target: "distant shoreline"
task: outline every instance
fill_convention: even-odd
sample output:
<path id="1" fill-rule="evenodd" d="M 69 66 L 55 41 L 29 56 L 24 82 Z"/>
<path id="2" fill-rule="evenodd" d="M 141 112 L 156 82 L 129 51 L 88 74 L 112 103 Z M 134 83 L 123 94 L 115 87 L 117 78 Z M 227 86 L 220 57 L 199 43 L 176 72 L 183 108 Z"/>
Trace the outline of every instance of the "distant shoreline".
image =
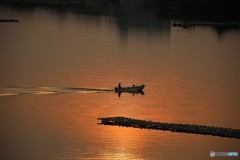
<path id="1" fill-rule="evenodd" d="M 177 0 L 89 0 L 68 0 L 70 1 L 62 0 L 37 0 L 33 1 L 27 0 L 1 0 L 0 5 L 8 6 L 21 7 L 49 7 L 58 9 L 79 10 L 85 9 L 90 10 L 90 14 L 104 14 L 107 9 L 112 8 L 118 8 L 122 11 L 130 11 L 133 13 L 139 12 L 141 10 L 151 12 L 155 12 L 160 17 L 188 18 L 194 18 L 217 19 L 222 19 L 225 21 L 239 21 L 240 19 L 239 10 L 240 6 L 237 0 L 184 0 L 181 1 Z"/>
<path id="2" fill-rule="evenodd" d="M 100 4 L 108 5 L 109 4 L 125 5 L 130 6 L 138 6 L 156 8 L 165 8 L 175 10 L 184 9 L 188 9 L 190 10 L 198 8 L 204 8 L 212 10 L 215 9 L 219 8 L 224 9 L 234 9 L 238 10 L 240 6 L 237 2 L 239 1 L 235 0 L 227 0 L 229 1 L 223 0 L 181 0 L 183 1 L 175 0 L 89 0 L 67 0 L 69 1 L 63 0 L 33 0 L 35 1 L 29 0 L 0 0 L 0 4 L 41 4 L 62 5 L 78 4 L 87 5 L 92 5 L 96 6 Z M 227 10 L 223 10 L 221 11 L 225 11 Z"/>

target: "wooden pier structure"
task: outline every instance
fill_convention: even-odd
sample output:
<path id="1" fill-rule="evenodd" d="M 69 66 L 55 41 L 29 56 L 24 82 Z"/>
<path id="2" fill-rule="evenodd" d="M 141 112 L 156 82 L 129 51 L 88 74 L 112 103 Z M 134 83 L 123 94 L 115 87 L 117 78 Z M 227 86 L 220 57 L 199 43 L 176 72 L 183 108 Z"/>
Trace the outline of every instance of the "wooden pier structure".
<path id="1" fill-rule="evenodd" d="M 151 129 L 158 130 L 175 132 L 196 134 L 207 135 L 225 137 L 240 139 L 240 129 L 235 129 L 218 127 L 210 126 L 197 125 L 185 124 L 165 123 L 157 122 L 142 120 L 135 119 L 122 117 L 109 117 L 105 118 L 98 118 L 101 122 L 97 124 L 105 125 L 109 125 L 126 127 L 130 127 L 144 129 Z"/>

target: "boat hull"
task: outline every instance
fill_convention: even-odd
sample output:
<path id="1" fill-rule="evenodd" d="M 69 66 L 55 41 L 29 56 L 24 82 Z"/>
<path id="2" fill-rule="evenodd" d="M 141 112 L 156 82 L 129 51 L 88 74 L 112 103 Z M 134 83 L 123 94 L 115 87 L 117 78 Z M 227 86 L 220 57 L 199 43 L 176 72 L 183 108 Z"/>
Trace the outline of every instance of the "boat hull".
<path id="1" fill-rule="evenodd" d="M 144 89 L 145 85 L 140 85 L 142 86 L 137 86 L 127 87 L 119 88 L 115 87 L 115 91 L 118 92 L 132 92 L 130 93 L 138 92 L 142 91 Z"/>

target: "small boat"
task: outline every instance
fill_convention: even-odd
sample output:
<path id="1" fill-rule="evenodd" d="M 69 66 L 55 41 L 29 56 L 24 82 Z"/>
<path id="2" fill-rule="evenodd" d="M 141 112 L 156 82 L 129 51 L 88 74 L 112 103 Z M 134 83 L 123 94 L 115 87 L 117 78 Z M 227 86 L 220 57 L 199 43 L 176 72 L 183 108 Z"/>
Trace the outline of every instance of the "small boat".
<path id="1" fill-rule="evenodd" d="M 135 93 L 140 92 L 144 89 L 145 85 L 136 86 L 134 85 L 130 87 L 115 87 L 115 92 L 126 92 Z"/>

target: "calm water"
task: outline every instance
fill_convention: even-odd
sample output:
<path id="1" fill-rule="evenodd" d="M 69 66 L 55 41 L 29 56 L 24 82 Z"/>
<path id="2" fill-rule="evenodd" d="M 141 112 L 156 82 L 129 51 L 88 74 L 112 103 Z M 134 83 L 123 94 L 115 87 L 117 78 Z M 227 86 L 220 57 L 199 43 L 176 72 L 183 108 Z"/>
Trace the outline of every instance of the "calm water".
<path id="1" fill-rule="evenodd" d="M 185 29 L 170 27 L 174 19 L 166 18 L 159 19 L 150 14 L 140 13 L 129 13 L 125 9 L 126 14 L 118 14 L 110 10 L 108 14 L 96 15 L 39 8 L 15 8 L 1 7 L 0 12 L 0 18 L 12 18 L 19 19 L 21 23 L 0 23 L 0 30 L 0 141 L 1 159 L 16 160 L 65 160 L 88 159 L 170 159 L 175 160 L 210 159 L 209 151 L 236 151 L 240 154 L 240 141 L 236 139 L 148 130 L 110 126 L 97 125 L 99 117 L 120 116 L 164 122 L 209 125 L 234 128 L 240 128 L 239 118 L 240 108 L 240 44 L 240 30 L 232 30 L 220 31 L 211 27 L 199 27 L 191 29 Z M 135 84 L 145 84 L 144 95 L 122 94 L 120 98 L 111 90 L 121 81 L 123 86 Z M 222 160 L 227 157 L 217 157 Z"/>

